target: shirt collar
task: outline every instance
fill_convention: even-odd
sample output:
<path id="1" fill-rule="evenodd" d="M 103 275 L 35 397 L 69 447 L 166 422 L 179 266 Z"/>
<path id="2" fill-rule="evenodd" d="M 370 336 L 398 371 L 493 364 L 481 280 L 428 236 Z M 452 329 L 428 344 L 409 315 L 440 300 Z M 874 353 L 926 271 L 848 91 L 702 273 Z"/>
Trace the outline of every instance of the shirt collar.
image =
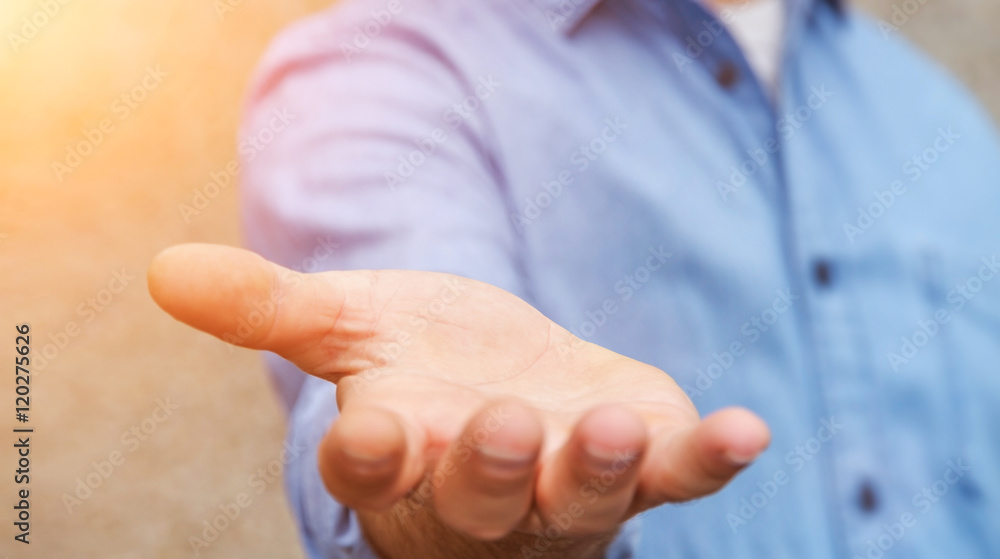
<path id="1" fill-rule="evenodd" d="M 602 0 L 531 0 L 543 13 L 553 28 L 564 33 L 570 33 Z M 811 6 L 821 2 L 829 3 L 838 13 L 843 14 L 845 0 L 799 0 Z M 700 1 L 698 0 L 658 0 L 662 1 Z"/>

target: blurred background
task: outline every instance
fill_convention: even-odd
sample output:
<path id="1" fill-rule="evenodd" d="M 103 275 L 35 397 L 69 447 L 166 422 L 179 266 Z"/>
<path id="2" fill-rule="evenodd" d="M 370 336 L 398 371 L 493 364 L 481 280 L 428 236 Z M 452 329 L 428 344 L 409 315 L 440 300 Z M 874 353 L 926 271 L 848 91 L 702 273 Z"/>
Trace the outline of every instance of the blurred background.
<path id="1" fill-rule="evenodd" d="M 31 386 L 31 546 L 14 543 L 10 504 L 15 502 L 13 435 L 14 378 L 3 380 L 0 426 L 3 430 L 0 494 L 0 555 L 12 557 L 96 557 L 118 559 L 157 557 L 302 557 L 282 485 L 284 417 L 258 357 L 182 326 L 154 307 L 145 286 L 145 268 L 154 254 L 170 245 L 189 241 L 240 245 L 236 177 L 226 184 L 226 166 L 235 159 L 236 130 L 246 82 L 271 37 L 289 22 L 333 3 L 329 0 L 177 0 L 157 2 L 130 0 L 4 0 L 0 5 L 0 327 L 0 357 L 13 358 L 15 324 L 30 322 L 35 369 Z M 1000 2 L 988 0 L 927 0 L 898 30 L 955 73 L 1000 120 Z M 887 21 L 904 0 L 858 0 L 853 5 Z M 205 189 L 213 178 L 225 186 Z M 195 189 L 208 196 L 195 201 Z"/>

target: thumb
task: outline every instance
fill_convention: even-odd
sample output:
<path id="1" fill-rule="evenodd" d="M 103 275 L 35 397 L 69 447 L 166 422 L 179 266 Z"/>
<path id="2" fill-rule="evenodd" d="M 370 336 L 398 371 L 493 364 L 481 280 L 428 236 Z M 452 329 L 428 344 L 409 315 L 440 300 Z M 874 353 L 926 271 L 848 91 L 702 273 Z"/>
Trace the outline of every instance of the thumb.
<path id="1" fill-rule="evenodd" d="M 273 351 L 294 362 L 309 373 L 317 374 L 318 367 L 334 365 L 350 344 L 364 338 L 369 331 L 370 314 L 366 314 L 367 305 L 344 305 L 350 294 L 355 302 L 368 302 L 372 272 L 336 272 L 324 274 L 302 274 L 274 264 L 247 250 L 210 244 L 184 244 L 165 249 L 152 260 L 147 275 L 150 294 L 159 306 L 177 320 L 238 346 Z"/>

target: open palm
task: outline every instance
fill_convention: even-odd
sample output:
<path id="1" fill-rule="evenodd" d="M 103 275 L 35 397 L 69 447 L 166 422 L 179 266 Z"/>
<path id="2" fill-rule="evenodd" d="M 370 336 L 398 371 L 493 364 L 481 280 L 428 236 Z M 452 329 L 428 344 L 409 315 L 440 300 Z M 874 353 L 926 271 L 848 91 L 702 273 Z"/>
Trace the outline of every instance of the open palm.
<path id="1" fill-rule="evenodd" d="M 686 395 L 665 372 L 578 339 L 513 294 L 480 282 L 446 274 L 406 271 L 354 271 L 304 275 L 276 266 L 246 251 L 210 245 L 184 245 L 162 252 L 149 267 L 150 290 L 157 303 L 177 319 L 235 344 L 277 352 L 309 374 L 337 383 L 341 415 L 324 438 L 319 451 L 320 471 L 329 491 L 340 501 L 361 510 L 385 511 L 397 521 L 415 513 L 432 514 L 445 526 L 477 540 L 495 540 L 514 532 L 534 532 L 565 540 L 613 532 L 628 516 L 665 502 L 696 498 L 717 490 L 764 449 L 768 441 L 768 430 L 757 417 L 741 409 L 722 410 L 702 421 Z"/>

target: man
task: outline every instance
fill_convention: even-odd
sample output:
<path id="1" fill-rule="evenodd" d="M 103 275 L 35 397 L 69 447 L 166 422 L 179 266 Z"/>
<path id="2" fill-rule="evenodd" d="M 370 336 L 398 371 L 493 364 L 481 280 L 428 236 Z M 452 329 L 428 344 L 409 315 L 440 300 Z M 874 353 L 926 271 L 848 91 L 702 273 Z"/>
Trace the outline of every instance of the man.
<path id="1" fill-rule="evenodd" d="M 684 0 L 354 0 L 298 24 L 276 40 L 253 87 L 246 122 L 244 205 L 248 244 L 267 258 L 297 271 L 384 270 L 298 275 L 234 249 L 200 246 L 173 248 L 154 261 L 150 273 L 152 295 L 174 316 L 233 343 L 277 352 L 291 362 L 270 358 L 291 409 L 289 439 L 309 450 L 287 470 L 288 490 L 311 557 L 869 557 L 993 557 L 999 555 L 998 504 L 1000 362 L 999 149 L 987 119 L 962 90 L 899 41 L 892 26 L 868 22 L 838 0 L 807 0 L 727 6 Z M 716 495 L 678 506 L 716 491 L 756 457 L 756 462 Z"/>

